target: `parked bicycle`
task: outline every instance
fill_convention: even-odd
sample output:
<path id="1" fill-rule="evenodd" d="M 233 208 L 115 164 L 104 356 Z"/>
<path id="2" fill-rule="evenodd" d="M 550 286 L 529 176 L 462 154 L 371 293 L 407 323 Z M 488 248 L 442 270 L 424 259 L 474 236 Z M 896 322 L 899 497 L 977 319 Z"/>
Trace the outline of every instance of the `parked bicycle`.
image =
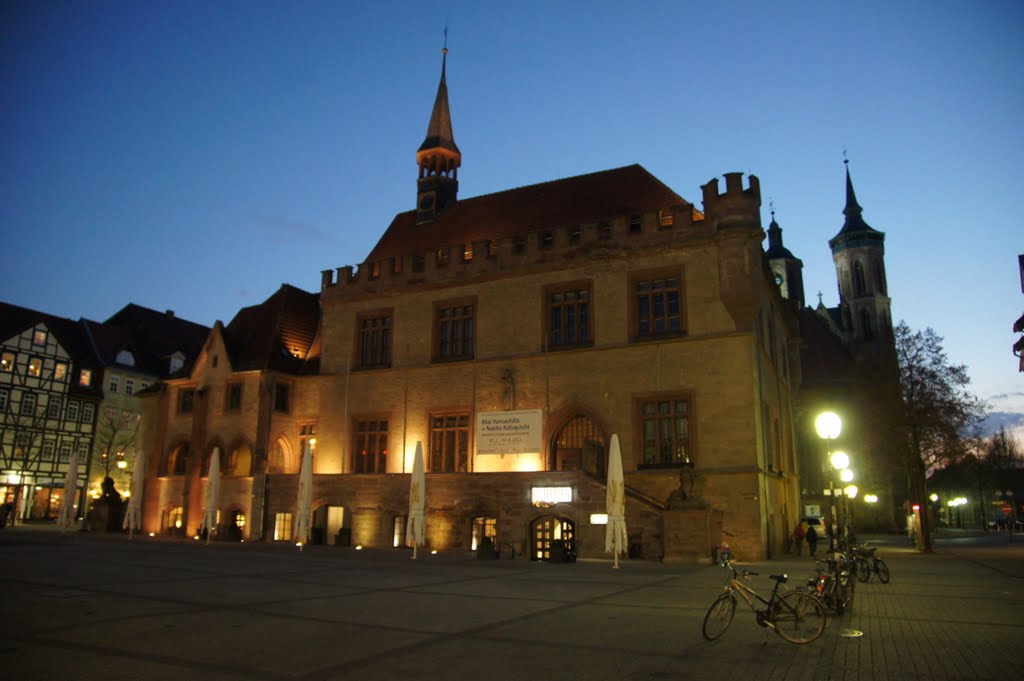
<path id="1" fill-rule="evenodd" d="M 766 599 L 742 581 L 758 574 L 745 569 L 738 570 L 726 559 L 721 565 L 732 573 L 727 579 L 724 589 L 710 607 L 703 621 L 703 636 L 710 641 L 716 640 L 723 635 L 733 620 L 738 594 L 753 611 L 758 626 L 773 628 L 784 640 L 800 644 L 812 642 L 822 634 L 826 623 L 824 610 L 820 601 L 806 593 L 798 591 L 786 591 L 780 594 L 780 586 L 788 581 L 787 575 L 770 575 L 775 584 L 770 597 Z"/>
<path id="2" fill-rule="evenodd" d="M 821 601 L 822 605 L 832 610 L 838 615 L 843 615 L 845 611 L 852 607 L 855 583 L 853 579 L 854 560 L 843 553 L 837 553 L 826 559 L 816 559 L 817 574 L 807 581 L 807 591 Z"/>
<path id="3" fill-rule="evenodd" d="M 856 575 L 858 580 L 862 582 L 868 582 L 871 578 L 873 574 L 878 576 L 879 581 L 884 584 L 888 583 L 890 579 L 890 573 L 886 563 L 875 555 L 876 547 L 863 545 L 856 548 Z"/>

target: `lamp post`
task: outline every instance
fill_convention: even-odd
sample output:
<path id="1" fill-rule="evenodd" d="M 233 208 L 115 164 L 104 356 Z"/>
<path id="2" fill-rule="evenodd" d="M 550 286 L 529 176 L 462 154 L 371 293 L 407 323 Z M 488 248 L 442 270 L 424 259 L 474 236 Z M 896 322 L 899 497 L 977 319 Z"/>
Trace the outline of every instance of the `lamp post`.
<path id="1" fill-rule="evenodd" d="M 840 417 L 834 413 L 826 411 L 818 415 L 815 421 L 815 428 L 819 438 L 825 441 L 826 459 L 835 469 L 837 461 L 836 456 L 841 455 L 846 458 L 848 465 L 848 457 L 841 452 L 832 453 L 832 445 L 841 433 L 842 425 Z M 833 551 L 834 531 L 837 514 L 835 503 L 833 477 L 830 470 L 829 479 L 829 488 L 827 492 L 830 498 L 831 512 L 831 523 L 828 531 L 829 537 L 829 551 Z M 841 462 L 841 457 L 838 461 Z"/>

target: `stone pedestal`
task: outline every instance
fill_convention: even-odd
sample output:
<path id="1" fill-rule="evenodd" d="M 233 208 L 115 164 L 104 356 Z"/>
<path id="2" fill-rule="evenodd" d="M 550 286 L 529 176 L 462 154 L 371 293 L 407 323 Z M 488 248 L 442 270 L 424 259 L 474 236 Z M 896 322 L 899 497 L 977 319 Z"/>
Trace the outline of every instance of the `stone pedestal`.
<path id="1" fill-rule="evenodd" d="M 707 509 L 670 509 L 662 513 L 663 523 L 664 563 L 711 564 L 714 547 L 720 543 L 722 535 L 723 512 Z"/>

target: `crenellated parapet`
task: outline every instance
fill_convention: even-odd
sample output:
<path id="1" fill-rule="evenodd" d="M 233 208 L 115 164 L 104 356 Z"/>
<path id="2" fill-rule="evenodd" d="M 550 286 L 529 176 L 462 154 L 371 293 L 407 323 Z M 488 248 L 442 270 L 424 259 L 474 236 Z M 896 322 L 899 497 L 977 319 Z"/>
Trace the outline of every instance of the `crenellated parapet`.
<path id="1" fill-rule="evenodd" d="M 761 228 L 760 211 L 761 201 L 759 181 L 755 175 L 748 175 L 748 188 L 743 188 L 743 172 L 725 173 L 726 187 L 724 192 L 719 192 L 719 181 L 716 177 L 702 187 L 705 215 L 717 228 L 746 227 Z"/>
<path id="2" fill-rule="evenodd" d="M 578 259 L 616 257 L 625 252 L 696 243 L 714 238 L 721 230 L 745 227 L 760 230 L 760 193 L 757 177 L 750 175 L 748 187 L 743 188 L 742 173 L 727 173 L 725 192 L 719 192 L 719 179 L 713 179 L 703 187 L 704 211 L 700 212 L 692 204 L 682 203 L 670 208 L 621 216 L 608 220 L 537 229 L 520 235 L 447 247 L 424 253 L 411 253 L 403 256 L 322 271 L 321 287 L 322 293 L 360 295 L 434 283 L 444 285 L 494 276 L 503 276 L 567 265 Z"/>

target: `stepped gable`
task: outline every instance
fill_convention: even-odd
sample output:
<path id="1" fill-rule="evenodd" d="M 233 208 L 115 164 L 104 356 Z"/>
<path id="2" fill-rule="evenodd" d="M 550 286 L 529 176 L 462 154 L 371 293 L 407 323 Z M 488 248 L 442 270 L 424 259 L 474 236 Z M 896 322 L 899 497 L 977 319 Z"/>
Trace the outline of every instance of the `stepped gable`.
<path id="1" fill-rule="evenodd" d="M 127 329 L 130 333 L 132 349 L 137 355 L 137 359 L 145 369 L 162 377 L 168 377 L 168 358 L 178 351 L 185 356 L 184 366 L 175 375 L 189 374 L 210 332 L 209 327 L 176 317 L 171 309 L 163 312 L 130 303 L 105 321 L 104 325 Z M 114 357 L 109 357 L 111 364 Z"/>
<path id="2" fill-rule="evenodd" d="M 466 244 L 481 240 L 497 240 L 525 234 L 536 230 L 597 221 L 689 204 L 640 165 L 633 165 L 532 185 L 458 201 L 428 224 L 417 224 L 415 210 L 398 214 L 364 262 L 372 262 Z"/>
<path id="3" fill-rule="evenodd" d="M 241 309 L 224 330 L 224 336 L 234 371 L 271 370 L 294 374 L 316 373 L 319 365 L 319 338 L 317 334 L 320 316 L 319 296 L 284 283 L 277 291 L 262 303 Z"/>

